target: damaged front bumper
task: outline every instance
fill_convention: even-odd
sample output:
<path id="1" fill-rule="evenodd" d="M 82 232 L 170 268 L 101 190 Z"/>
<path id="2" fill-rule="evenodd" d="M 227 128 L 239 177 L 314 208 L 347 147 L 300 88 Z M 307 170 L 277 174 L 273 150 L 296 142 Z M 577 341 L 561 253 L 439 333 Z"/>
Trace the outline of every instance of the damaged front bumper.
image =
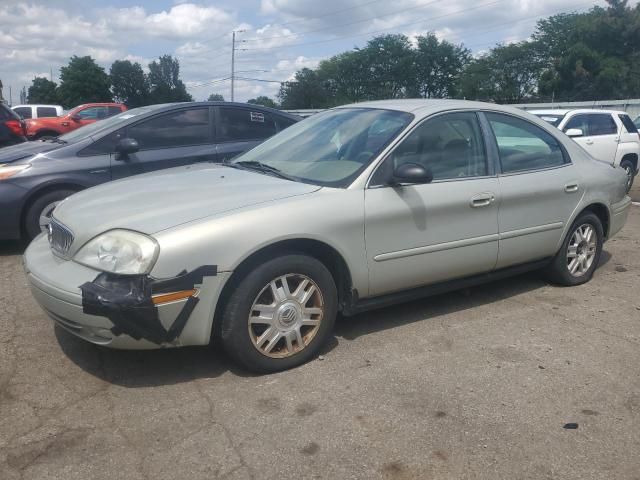
<path id="1" fill-rule="evenodd" d="M 214 265 L 199 267 L 190 272 L 181 272 L 173 278 L 157 280 L 149 276 L 122 276 L 103 273 L 68 260 L 59 258 L 52 253 L 45 236 L 40 236 L 31 243 L 24 255 L 25 269 L 34 297 L 49 316 L 61 327 L 71 333 L 90 342 L 115 348 L 130 349 L 142 349 L 184 345 L 203 345 L 209 342 L 215 302 L 224 274 L 219 275 Z"/>

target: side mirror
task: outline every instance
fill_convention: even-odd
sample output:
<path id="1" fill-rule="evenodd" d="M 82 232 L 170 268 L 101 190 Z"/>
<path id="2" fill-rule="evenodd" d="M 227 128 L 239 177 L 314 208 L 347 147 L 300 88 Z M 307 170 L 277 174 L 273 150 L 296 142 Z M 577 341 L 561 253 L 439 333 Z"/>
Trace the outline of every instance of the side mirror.
<path id="1" fill-rule="evenodd" d="M 126 159 L 130 153 L 131 154 L 138 152 L 140 148 L 138 143 L 135 139 L 131 138 L 122 138 L 116 143 L 115 150 L 118 155 L 119 153 L 119 159 Z"/>
<path id="2" fill-rule="evenodd" d="M 413 163 L 403 163 L 394 170 L 392 180 L 392 184 L 396 185 L 403 184 L 426 184 L 433 181 L 433 174 L 430 170 L 419 164 Z"/>
<path id="3" fill-rule="evenodd" d="M 71 116 L 71 119 L 76 122 L 80 122 L 82 119 L 83 118 L 78 115 L 75 115 Z"/>
<path id="4" fill-rule="evenodd" d="M 580 137 L 584 135 L 582 129 L 576 128 L 572 128 L 570 129 L 569 129 L 565 132 L 567 136 L 572 137 Z"/>

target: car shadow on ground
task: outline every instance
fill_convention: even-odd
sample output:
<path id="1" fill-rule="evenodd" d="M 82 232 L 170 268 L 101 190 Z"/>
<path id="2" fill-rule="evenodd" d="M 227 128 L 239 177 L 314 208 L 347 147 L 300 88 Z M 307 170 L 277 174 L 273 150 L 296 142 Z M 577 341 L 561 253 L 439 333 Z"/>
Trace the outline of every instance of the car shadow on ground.
<path id="1" fill-rule="evenodd" d="M 22 255 L 29 243 L 22 241 L 0 241 L 0 256 L 7 256 Z"/>
<path id="2" fill-rule="evenodd" d="M 86 372 L 112 384 L 132 388 L 177 384 L 203 378 L 215 378 L 227 374 L 242 377 L 258 376 L 248 372 L 235 364 L 228 358 L 218 341 L 210 346 L 137 351 L 117 350 L 96 346 L 74 336 L 56 325 L 55 332 L 59 345 L 68 358 Z M 334 334 L 320 353 L 325 356 L 338 345 L 338 337 L 350 341 L 369 334 L 417 322 L 433 322 L 446 315 L 506 300 L 550 285 L 539 271 L 476 286 L 364 313 L 351 317 L 339 317 Z M 611 260 L 611 255 L 604 250 L 600 260 L 600 268 Z"/>

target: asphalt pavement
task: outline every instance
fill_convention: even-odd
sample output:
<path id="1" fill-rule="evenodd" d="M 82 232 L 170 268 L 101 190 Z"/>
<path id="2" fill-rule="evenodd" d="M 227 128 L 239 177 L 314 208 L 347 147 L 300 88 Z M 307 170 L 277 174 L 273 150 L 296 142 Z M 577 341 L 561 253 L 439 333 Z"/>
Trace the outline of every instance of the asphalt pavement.
<path id="1" fill-rule="evenodd" d="M 114 351 L 90 345 L 55 327 L 31 298 L 21 266 L 22 246 L 14 243 L 0 243 L 0 479 L 97 479 L 370 479 L 640 479 L 640 207 L 634 207 L 627 227 L 606 245 L 600 267 L 591 283 L 573 289 L 551 286 L 535 273 L 340 320 L 334 337 L 321 357 L 299 368 L 274 375 L 252 376 L 237 368 L 215 347 L 139 352 Z"/>

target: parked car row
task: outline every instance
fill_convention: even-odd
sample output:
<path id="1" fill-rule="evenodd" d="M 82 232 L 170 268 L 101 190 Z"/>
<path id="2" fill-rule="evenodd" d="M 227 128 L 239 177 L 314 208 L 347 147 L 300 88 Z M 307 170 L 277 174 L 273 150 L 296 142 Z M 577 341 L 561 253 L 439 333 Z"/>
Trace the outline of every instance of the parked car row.
<path id="1" fill-rule="evenodd" d="M 627 192 L 631 189 L 634 179 L 638 172 L 638 160 L 640 156 L 640 135 L 637 127 L 626 112 L 610 110 L 564 110 L 555 109 L 551 110 L 534 110 L 530 112 L 555 126 L 573 139 L 595 158 L 618 165 L 625 169 L 627 176 Z"/>
<path id="2" fill-rule="evenodd" d="M 459 101 L 410 100 L 361 103 L 325 111 L 302 121 L 282 113 L 253 106 L 219 103 L 165 105 L 135 109 L 37 146 L 39 154 L 21 145 L 10 150 L 15 156 L 0 184 L 0 200 L 11 194 L 14 202 L 1 210 L 27 211 L 26 222 L 44 212 L 51 218 L 27 226 L 33 234 L 46 222 L 48 235 L 39 235 L 25 251 L 25 266 L 35 299 L 59 326 L 87 341 L 116 348 L 152 348 L 200 345 L 219 340 L 230 355 L 247 368 L 263 373 L 290 368 L 314 358 L 330 336 L 338 311 L 344 315 L 542 267 L 553 281 L 566 286 L 587 283 L 598 265 L 604 242 L 616 234 L 626 222 L 631 202 L 626 193 L 627 175 L 621 167 L 596 160 L 554 126 L 526 112 L 498 105 Z M 147 171 L 178 166 L 97 186 L 61 200 L 73 190 Z M 4 216 L 5 225 L 15 233 L 21 219 Z M 42 184 L 54 185 L 53 190 L 39 190 Z M 53 213 L 44 210 L 57 203 Z"/>
<path id="3" fill-rule="evenodd" d="M 52 137 L 45 141 L 29 142 L 0 150 L 0 239 L 18 238 L 22 236 L 32 238 L 46 229 L 53 210 L 59 202 L 75 192 L 106 182 L 145 172 L 199 162 L 220 162 L 237 155 L 297 121 L 297 117 L 271 109 L 244 104 L 198 102 L 156 105 L 129 110 L 95 124 L 87 117 L 81 117 L 89 125 L 58 137 Z"/>

